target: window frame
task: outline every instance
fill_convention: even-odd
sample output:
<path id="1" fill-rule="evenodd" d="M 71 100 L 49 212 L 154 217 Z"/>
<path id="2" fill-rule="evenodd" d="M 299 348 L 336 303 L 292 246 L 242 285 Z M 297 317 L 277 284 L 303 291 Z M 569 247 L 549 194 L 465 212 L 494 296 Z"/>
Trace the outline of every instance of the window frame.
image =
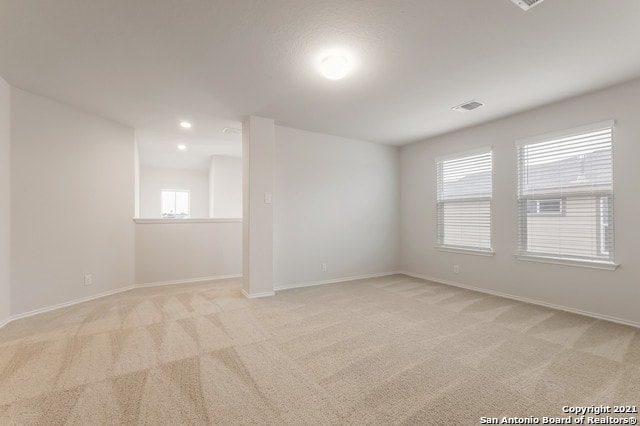
<path id="1" fill-rule="evenodd" d="M 615 270 L 619 265 L 615 261 L 614 207 L 613 203 L 615 182 L 614 169 L 614 155 L 615 123 L 614 119 L 587 125 L 527 138 L 516 141 L 517 174 L 518 230 L 518 243 L 516 255 L 516 259 L 531 261 L 610 270 Z M 547 197 L 535 195 L 533 200 L 521 194 L 524 183 L 520 181 L 524 158 L 521 158 L 520 151 L 523 146 L 551 141 L 604 129 L 611 128 L 611 190 L 591 191 L 562 192 L 560 197 L 554 194 Z M 527 229 L 527 220 L 528 214 L 521 214 L 522 211 L 528 212 L 526 202 L 535 200 L 554 199 L 562 199 L 562 214 L 557 214 L 536 213 L 531 216 L 564 216 L 566 212 L 566 204 L 568 199 L 575 198 L 581 196 L 593 196 L 595 200 L 596 235 L 594 239 L 598 255 L 608 255 L 607 259 L 599 259 L 568 254 L 556 255 L 526 251 L 527 243 L 527 233 L 521 231 Z M 603 199 L 607 199 L 611 206 L 607 211 L 610 215 L 605 226 L 601 218 L 603 214 L 601 204 Z M 605 233 L 610 233 L 611 246 L 608 251 L 603 250 L 603 241 L 607 240 Z M 562 187 L 558 186 L 555 190 Z"/>
<path id="2" fill-rule="evenodd" d="M 186 189 L 160 189 L 160 215 L 161 219 L 179 220 L 184 219 L 191 219 L 191 197 L 190 190 Z M 166 216 L 165 218 L 163 211 L 163 194 L 166 193 L 171 193 L 171 192 L 175 194 L 180 193 L 186 193 L 187 197 L 188 213 L 186 217 L 176 217 L 176 212 L 172 217 Z M 175 208 L 175 200 L 174 202 L 174 210 Z"/>
<path id="3" fill-rule="evenodd" d="M 484 256 L 493 256 L 495 252 L 493 245 L 494 238 L 493 233 L 493 182 L 494 174 L 493 161 L 494 155 L 492 146 L 484 147 L 438 157 L 435 159 L 436 167 L 436 243 L 434 247 L 439 251 L 460 253 Z M 471 202 L 474 201 L 489 201 L 489 248 L 462 245 L 444 244 L 444 229 L 440 218 L 444 215 L 444 205 L 448 203 L 456 203 Z M 442 190 L 441 185 L 444 180 L 440 175 L 441 171 L 441 163 L 452 160 L 475 156 L 489 153 L 491 170 L 490 174 L 491 186 L 490 196 L 473 196 L 452 200 L 440 200 L 439 195 Z"/>

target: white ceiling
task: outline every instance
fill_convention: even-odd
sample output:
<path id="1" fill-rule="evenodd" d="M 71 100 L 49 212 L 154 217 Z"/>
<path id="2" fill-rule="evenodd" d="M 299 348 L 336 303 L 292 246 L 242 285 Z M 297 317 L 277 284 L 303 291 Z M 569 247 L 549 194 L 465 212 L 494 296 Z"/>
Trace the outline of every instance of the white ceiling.
<path id="1" fill-rule="evenodd" d="M 0 0 L 0 74 L 14 86 L 63 101 L 136 128 L 142 134 L 174 134 L 178 119 L 187 118 L 194 122 L 193 138 L 219 141 L 221 128 L 230 124 L 237 128 L 242 117 L 250 114 L 274 118 L 278 124 L 326 133 L 398 145 L 479 123 L 640 76 L 640 0 L 547 0 L 526 13 L 508 0 L 189 0 Z M 347 78 L 337 81 L 325 80 L 317 71 L 318 54 L 334 46 L 350 50 L 357 66 Z M 450 107 L 472 99 L 487 103 L 485 107 L 469 113 L 451 112 Z"/>
<path id="2" fill-rule="evenodd" d="M 242 153 L 241 135 L 228 135 L 222 138 L 200 137 L 189 135 L 187 131 L 173 133 L 169 132 L 137 131 L 136 136 L 141 167 L 149 167 L 194 170 L 209 170 L 211 156 L 217 155 L 219 156 L 240 157 Z M 186 145 L 186 150 L 182 151 L 177 149 L 178 144 Z"/>

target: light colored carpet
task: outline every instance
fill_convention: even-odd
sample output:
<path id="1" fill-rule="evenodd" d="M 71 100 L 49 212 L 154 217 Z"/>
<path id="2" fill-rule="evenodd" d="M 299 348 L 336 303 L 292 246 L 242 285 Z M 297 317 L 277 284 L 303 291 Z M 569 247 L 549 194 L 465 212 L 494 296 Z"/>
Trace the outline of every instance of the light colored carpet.
<path id="1" fill-rule="evenodd" d="M 0 330 L 0 424 L 310 424 L 421 424 L 430 425 L 479 424 L 481 417 L 524 416 L 567 417 L 561 410 L 562 405 L 640 405 L 640 333 L 637 329 L 398 275 L 387 277 L 284 291 L 271 298 L 248 300 L 241 295 L 239 280 L 138 289 L 17 321 Z"/>

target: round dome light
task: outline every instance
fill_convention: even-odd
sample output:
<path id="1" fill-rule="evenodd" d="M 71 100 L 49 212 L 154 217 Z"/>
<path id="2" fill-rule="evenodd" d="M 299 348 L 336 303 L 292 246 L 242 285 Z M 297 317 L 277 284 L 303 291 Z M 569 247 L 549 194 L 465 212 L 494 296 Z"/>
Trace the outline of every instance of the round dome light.
<path id="1" fill-rule="evenodd" d="M 331 55 L 324 58 L 321 63 L 321 70 L 324 76 L 329 79 L 333 80 L 337 80 L 345 77 L 349 70 L 349 62 L 347 58 L 341 55 Z"/>

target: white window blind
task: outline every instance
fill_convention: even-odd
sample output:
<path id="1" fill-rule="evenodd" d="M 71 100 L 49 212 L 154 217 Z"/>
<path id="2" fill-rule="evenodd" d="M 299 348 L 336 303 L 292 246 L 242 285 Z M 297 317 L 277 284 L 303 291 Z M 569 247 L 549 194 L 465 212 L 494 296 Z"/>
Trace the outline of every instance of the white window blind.
<path id="1" fill-rule="evenodd" d="M 437 247 L 445 248 L 492 252 L 491 225 L 492 169 L 492 154 L 490 148 L 479 152 L 463 154 L 453 157 L 437 159 Z"/>
<path id="2" fill-rule="evenodd" d="M 613 262 L 613 201 L 612 156 L 613 122 L 606 122 L 567 131 L 555 135 L 527 140 L 518 144 L 518 188 L 519 244 L 518 255 L 535 256 L 591 262 Z"/>

